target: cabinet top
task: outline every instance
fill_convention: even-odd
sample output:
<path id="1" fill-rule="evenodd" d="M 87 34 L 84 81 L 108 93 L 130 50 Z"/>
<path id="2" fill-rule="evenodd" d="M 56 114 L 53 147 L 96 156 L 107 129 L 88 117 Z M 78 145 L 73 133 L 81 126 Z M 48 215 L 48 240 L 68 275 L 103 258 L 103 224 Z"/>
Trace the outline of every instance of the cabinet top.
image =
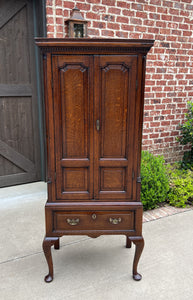
<path id="1" fill-rule="evenodd" d="M 131 53 L 141 53 L 146 54 L 154 44 L 154 40 L 132 39 L 121 39 L 91 38 L 77 38 L 79 39 L 71 38 L 35 38 L 36 45 L 40 47 L 43 53 L 50 52 L 74 53 L 75 52 L 87 54 L 94 54 L 101 53 L 99 54 L 120 53 L 124 54 Z"/>

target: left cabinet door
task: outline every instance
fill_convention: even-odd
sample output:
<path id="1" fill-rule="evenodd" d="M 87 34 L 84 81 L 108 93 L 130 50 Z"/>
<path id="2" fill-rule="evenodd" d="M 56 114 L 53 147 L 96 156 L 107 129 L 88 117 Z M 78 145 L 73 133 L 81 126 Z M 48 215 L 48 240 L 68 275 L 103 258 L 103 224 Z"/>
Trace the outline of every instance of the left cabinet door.
<path id="1" fill-rule="evenodd" d="M 53 90 L 54 110 L 55 141 L 56 173 L 56 200 L 88 200 L 93 198 L 93 69 L 92 56 L 54 55 L 52 57 Z"/>

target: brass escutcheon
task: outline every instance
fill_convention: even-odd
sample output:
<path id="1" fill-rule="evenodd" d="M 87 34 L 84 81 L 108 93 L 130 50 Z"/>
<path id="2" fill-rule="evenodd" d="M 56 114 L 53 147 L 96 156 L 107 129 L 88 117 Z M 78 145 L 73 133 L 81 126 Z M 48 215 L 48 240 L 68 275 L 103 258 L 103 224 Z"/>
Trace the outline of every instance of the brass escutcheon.
<path id="1" fill-rule="evenodd" d="M 109 218 L 110 224 L 111 222 L 114 226 L 115 225 L 119 224 L 122 220 L 120 217 L 118 218 Z"/>
<path id="2" fill-rule="evenodd" d="M 95 220 L 96 218 L 96 214 L 92 214 L 92 219 Z"/>

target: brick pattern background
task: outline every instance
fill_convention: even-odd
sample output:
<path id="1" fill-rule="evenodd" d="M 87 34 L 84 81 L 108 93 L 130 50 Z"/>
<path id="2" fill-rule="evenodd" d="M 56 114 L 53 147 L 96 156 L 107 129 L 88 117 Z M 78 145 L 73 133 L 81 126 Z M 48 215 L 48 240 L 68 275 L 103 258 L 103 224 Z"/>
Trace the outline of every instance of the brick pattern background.
<path id="1" fill-rule="evenodd" d="M 183 152 L 189 148 L 178 144 L 175 139 L 179 135 L 178 124 L 183 122 L 185 113 L 187 109 L 187 101 L 193 101 L 193 0 L 94 0 L 81 0 L 77 1 L 67 0 L 46 0 L 47 28 L 47 37 L 67 37 L 67 30 L 64 21 L 70 17 L 70 11 L 74 8 L 75 2 L 77 6 L 81 11 L 84 18 L 88 20 L 88 33 L 89 37 L 101 37 L 143 39 L 155 39 L 155 43 L 147 57 L 147 66 L 145 94 L 145 105 L 143 135 L 143 149 L 148 150 L 155 154 L 163 154 L 168 162 L 172 162 L 177 161 L 182 158 Z"/>

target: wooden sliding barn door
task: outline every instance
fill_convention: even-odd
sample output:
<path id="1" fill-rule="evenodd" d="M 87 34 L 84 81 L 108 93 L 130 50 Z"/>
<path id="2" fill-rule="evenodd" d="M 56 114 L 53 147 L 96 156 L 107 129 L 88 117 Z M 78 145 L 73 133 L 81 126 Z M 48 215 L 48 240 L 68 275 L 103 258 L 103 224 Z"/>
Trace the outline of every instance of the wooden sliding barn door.
<path id="1" fill-rule="evenodd" d="M 94 109 L 95 113 L 94 117 L 95 127 L 94 133 L 95 137 L 94 142 L 95 151 L 94 164 L 94 176 L 95 180 L 94 187 L 94 195 L 95 199 L 132 199 L 132 182 L 135 175 L 134 172 L 133 156 L 134 146 L 134 125 L 136 96 L 137 56 L 107 56 L 95 56 L 95 70 L 94 101 L 95 105 Z"/>
<path id="2" fill-rule="evenodd" d="M 35 61 L 34 48 L 35 50 L 33 28 L 33 8 L 32 1 L 28 0 L 1 0 L 0 3 L 0 92 L 0 187 L 40 180 L 40 150 L 38 112 L 36 80 Z"/>

